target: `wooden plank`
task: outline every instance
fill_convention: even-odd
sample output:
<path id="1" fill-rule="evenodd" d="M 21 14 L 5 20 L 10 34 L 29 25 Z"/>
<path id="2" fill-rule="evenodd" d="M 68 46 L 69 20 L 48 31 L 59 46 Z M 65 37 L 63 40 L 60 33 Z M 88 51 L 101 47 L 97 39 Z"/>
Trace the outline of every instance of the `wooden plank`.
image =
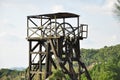
<path id="1" fill-rule="evenodd" d="M 30 52 L 30 54 L 46 54 L 46 52 Z"/>

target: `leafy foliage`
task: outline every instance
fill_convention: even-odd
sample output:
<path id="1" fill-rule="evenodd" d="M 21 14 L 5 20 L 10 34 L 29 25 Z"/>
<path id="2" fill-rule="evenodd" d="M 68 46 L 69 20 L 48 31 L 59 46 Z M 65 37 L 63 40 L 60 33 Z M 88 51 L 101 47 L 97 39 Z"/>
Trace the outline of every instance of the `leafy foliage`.
<path id="1" fill-rule="evenodd" d="M 23 79 L 24 71 L 20 71 L 7 69 L 1 69 L 0 72 L 0 80 L 22 80 Z"/>
<path id="2" fill-rule="evenodd" d="M 84 57 L 82 57 L 87 66 L 92 66 L 90 65 L 94 66 L 89 70 L 90 72 L 90 74 L 93 80 L 118 80 L 120 79 L 119 75 L 120 77 L 120 45 L 115 45 L 117 46 L 111 46 L 109 47 L 105 46 L 104 48 L 98 49 L 84 49 L 80 50 L 82 51 L 82 56 Z M 87 80 L 85 79 L 83 78 L 83 80 Z"/>
<path id="3" fill-rule="evenodd" d="M 115 13 L 117 19 L 118 18 L 120 21 L 120 0 L 116 0 L 116 3 L 115 3 L 113 12 Z"/>

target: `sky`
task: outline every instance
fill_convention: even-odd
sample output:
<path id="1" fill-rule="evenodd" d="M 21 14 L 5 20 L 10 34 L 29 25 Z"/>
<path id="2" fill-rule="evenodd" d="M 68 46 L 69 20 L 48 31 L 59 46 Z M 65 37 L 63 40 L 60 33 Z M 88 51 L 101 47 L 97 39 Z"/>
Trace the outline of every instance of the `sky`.
<path id="1" fill-rule="evenodd" d="M 28 14 L 29 15 L 36 15 L 49 13 L 62 12 L 69 12 L 74 13 L 80 15 L 80 23 L 83 24 L 88 24 L 89 28 L 88 34 L 88 38 L 81 41 L 81 48 L 97 48 L 95 49 L 101 48 L 105 46 L 110 46 L 120 44 L 120 21 L 119 21 L 115 18 L 115 14 L 113 12 L 114 8 L 114 4 L 115 0 L 0 0 L 0 68 L 4 68 L 21 67 L 27 67 L 28 65 L 28 41 L 26 40 L 27 28 L 26 22 Z"/>

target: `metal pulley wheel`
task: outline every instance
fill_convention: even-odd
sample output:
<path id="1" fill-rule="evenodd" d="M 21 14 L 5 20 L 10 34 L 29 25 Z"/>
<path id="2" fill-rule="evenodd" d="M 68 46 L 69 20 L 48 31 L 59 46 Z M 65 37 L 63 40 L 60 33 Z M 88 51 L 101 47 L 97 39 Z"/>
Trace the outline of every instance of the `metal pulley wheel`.
<path id="1" fill-rule="evenodd" d="M 61 24 L 57 22 L 51 22 L 49 23 L 48 23 L 46 27 L 44 29 L 43 34 L 45 34 L 45 37 L 51 36 L 55 36 L 60 37 L 58 36 L 63 36 L 63 30 L 62 26 L 58 26 Z"/>

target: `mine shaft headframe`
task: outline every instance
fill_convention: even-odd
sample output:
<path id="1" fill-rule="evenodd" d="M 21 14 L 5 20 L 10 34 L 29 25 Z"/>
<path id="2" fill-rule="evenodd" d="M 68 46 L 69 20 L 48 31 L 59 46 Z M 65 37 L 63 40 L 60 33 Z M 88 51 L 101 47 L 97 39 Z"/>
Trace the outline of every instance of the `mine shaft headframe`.
<path id="1" fill-rule="evenodd" d="M 44 78 L 44 80 L 48 78 L 52 74 L 53 70 L 52 68 L 57 69 L 60 67 L 63 73 L 67 74 L 71 79 L 72 80 L 78 80 L 80 79 L 82 74 L 85 73 L 86 76 L 88 80 L 92 80 L 91 79 L 87 70 L 87 69 L 84 64 L 81 60 L 81 58 L 80 53 L 81 55 L 80 48 L 80 40 L 87 38 L 88 30 L 88 25 L 79 23 L 79 15 L 71 13 L 66 13 L 57 13 L 49 14 L 37 15 L 27 16 L 27 39 L 29 42 L 29 74 L 28 76 L 29 80 L 33 80 L 36 76 L 37 77 L 41 80 Z M 74 63 L 75 64 L 78 66 L 76 70 L 74 65 Z M 52 57 L 54 55 L 55 58 Z M 55 62 L 54 60 L 55 59 Z"/>
<path id="2" fill-rule="evenodd" d="M 62 36 L 67 37 L 74 37 L 72 38 L 76 37 L 82 40 L 82 39 L 87 38 L 88 34 L 88 25 L 86 24 L 79 24 L 79 15 L 71 13 L 66 13 L 66 12 L 64 13 L 57 13 L 49 14 L 37 15 L 27 16 L 27 38 L 28 40 L 34 38 L 34 39 L 39 37 L 40 38 L 54 38 Z M 71 21 L 74 25 L 74 26 L 68 22 L 67 21 L 71 19 L 75 19 Z"/>

